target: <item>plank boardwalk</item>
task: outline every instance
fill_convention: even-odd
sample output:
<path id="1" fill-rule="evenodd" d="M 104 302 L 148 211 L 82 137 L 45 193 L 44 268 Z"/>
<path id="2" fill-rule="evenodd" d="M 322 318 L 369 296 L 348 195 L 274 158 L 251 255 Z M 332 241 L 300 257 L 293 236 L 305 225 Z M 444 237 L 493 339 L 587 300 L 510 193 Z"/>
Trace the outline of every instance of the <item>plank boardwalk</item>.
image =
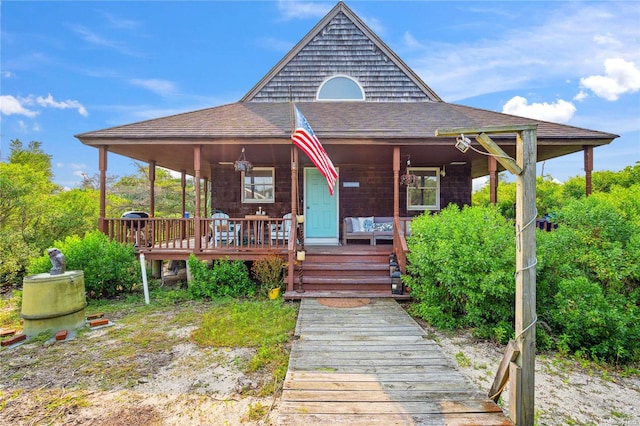
<path id="1" fill-rule="evenodd" d="M 296 332 L 298 339 L 294 341 L 279 411 L 278 424 L 283 426 L 336 424 L 347 425 L 512 425 L 499 407 L 487 397 L 486 393 L 475 388 L 444 354 L 436 343 L 427 338 L 423 329 L 392 299 L 361 299 L 359 307 L 338 307 L 324 299 L 301 299 Z"/>

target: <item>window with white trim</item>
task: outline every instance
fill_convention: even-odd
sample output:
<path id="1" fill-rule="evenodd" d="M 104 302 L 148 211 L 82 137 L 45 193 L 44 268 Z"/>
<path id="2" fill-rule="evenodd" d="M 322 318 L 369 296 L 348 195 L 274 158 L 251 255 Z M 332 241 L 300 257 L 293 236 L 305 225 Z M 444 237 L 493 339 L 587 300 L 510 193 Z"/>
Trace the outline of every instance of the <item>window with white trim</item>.
<path id="1" fill-rule="evenodd" d="M 416 175 L 417 179 L 417 185 L 407 186 L 407 211 L 424 210 L 439 210 L 440 206 L 440 173 L 439 168 L 421 168 L 415 167 L 413 168 L 408 168 L 408 173 Z"/>
<path id="2" fill-rule="evenodd" d="M 327 79 L 319 86 L 317 94 L 317 100 L 339 101 L 344 100 L 350 101 L 357 100 L 365 100 L 364 90 L 356 80 L 348 76 L 338 75 Z"/>
<path id="3" fill-rule="evenodd" d="M 242 203 L 274 203 L 275 185 L 275 168 L 271 167 L 255 167 L 249 172 L 241 172 L 242 190 Z"/>

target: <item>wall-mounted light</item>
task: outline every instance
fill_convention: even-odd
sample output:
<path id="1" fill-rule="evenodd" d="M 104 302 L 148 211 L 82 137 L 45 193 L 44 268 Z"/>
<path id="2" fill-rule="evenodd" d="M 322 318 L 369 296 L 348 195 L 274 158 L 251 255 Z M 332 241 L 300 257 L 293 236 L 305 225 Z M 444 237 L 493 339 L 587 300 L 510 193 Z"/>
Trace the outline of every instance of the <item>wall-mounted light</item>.
<path id="1" fill-rule="evenodd" d="M 446 175 L 445 165 L 443 165 L 440 171 L 440 175 L 441 177 L 445 177 Z"/>
<path id="2" fill-rule="evenodd" d="M 467 152 L 471 145 L 471 140 L 463 135 L 465 134 L 461 134 L 456 138 L 456 142 L 455 146 L 460 152 L 465 153 Z"/>

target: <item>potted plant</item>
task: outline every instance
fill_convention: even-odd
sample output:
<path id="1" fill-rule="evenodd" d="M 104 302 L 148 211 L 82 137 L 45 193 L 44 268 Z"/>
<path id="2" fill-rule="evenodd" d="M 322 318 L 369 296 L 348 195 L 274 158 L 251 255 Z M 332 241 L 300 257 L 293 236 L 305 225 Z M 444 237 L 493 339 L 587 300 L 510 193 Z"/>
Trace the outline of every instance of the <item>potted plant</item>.
<path id="1" fill-rule="evenodd" d="M 269 296 L 270 299 L 277 299 L 279 296 L 284 283 L 284 271 L 286 267 L 286 263 L 282 257 L 275 254 L 269 254 L 254 261 L 251 270 L 254 277 L 260 282 L 262 291 Z"/>

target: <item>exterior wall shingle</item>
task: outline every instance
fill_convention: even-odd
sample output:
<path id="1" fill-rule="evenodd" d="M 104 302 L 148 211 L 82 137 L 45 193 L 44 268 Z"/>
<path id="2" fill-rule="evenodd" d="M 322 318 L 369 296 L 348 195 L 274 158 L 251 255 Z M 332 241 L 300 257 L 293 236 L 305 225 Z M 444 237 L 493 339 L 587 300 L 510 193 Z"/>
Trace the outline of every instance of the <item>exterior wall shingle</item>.
<path id="1" fill-rule="evenodd" d="M 326 78 L 339 74 L 347 75 L 357 80 L 364 89 L 366 101 L 424 102 L 429 100 L 426 94 L 351 21 L 342 12 L 337 14 L 321 32 L 311 41 L 277 74 L 251 99 L 255 102 L 289 102 L 289 87 L 291 86 L 295 102 L 315 102 L 317 90 Z"/>

